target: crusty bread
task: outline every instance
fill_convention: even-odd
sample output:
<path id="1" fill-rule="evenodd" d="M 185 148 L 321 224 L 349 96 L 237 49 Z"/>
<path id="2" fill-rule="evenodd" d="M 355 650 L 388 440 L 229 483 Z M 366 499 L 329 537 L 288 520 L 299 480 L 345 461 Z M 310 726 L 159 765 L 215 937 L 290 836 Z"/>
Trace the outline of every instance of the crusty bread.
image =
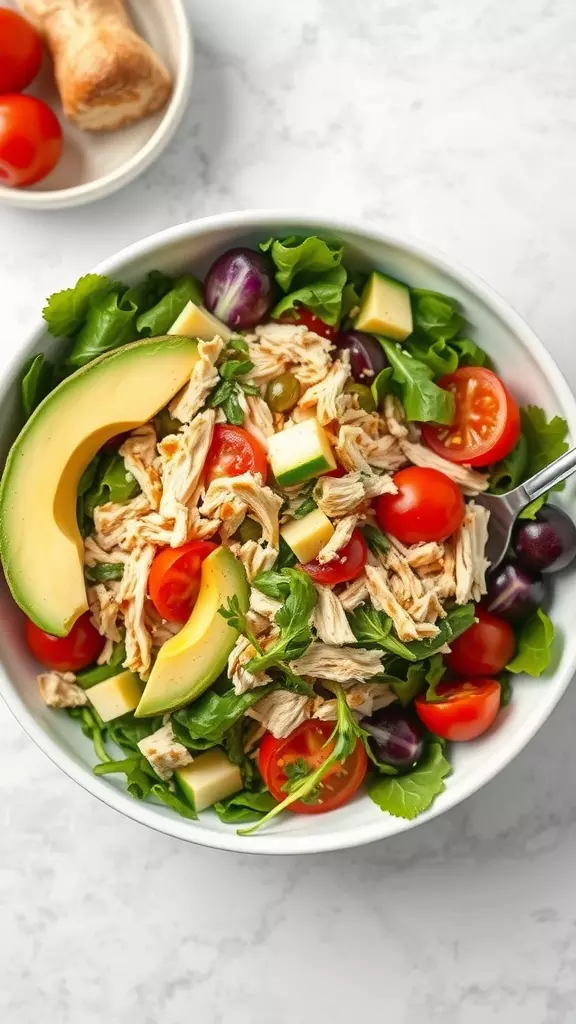
<path id="1" fill-rule="evenodd" d="M 151 47 L 135 32 L 125 8 L 124 0 L 18 0 L 21 10 L 33 23 L 44 37 L 53 57 L 55 75 L 65 115 L 80 128 L 89 131 L 108 131 L 133 123 L 155 112 L 167 102 L 172 88 L 171 76 Z"/>

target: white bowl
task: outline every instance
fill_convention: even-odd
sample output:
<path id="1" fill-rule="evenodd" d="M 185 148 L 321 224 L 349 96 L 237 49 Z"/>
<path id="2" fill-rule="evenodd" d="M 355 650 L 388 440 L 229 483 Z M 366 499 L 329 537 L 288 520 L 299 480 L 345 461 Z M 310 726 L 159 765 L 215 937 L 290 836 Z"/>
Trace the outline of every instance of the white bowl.
<path id="1" fill-rule="evenodd" d="M 472 794 L 493 777 L 527 744 L 549 715 L 568 684 L 576 667 L 576 632 L 573 627 L 573 577 L 565 573 L 554 578 L 551 613 L 559 638 L 555 669 L 542 679 L 516 678 L 513 701 L 486 736 L 473 743 L 452 746 L 454 770 L 445 790 L 428 812 L 411 822 L 384 814 L 364 795 L 337 811 L 318 816 L 285 815 L 252 837 L 239 837 L 233 827 L 222 824 L 212 812 L 204 812 L 197 822 L 182 819 L 165 807 L 139 802 L 126 794 L 119 776 L 95 777 L 91 770 L 95 760 L 92 747 L 72 720 L 43 706 L 35 682 L 37 666 L 26 651 L 22 635 L 22 616 L 4 587 L 0 592 L 0 645 L 3 670 L 0 674 L 0 692 L 24 729 L 58 766 L 93 795 L 132 818 L 165 833 L 198 844 L 234 851 L 271 854 L 312 853 L 355 846 L 381 839 L 428 821 Z M 133 245 L 98 266 L 95 270 L 132 282 L 154 267 L 169 273 L 191 268 L 202 274 L 217 254 L 234 245 L 253 244 L 274 234 L 316 233 L 343 238 L 347 247 L 347 261 L 381 269 L 413 285 L 446 292 L 461 301 L 478 342 L 486 349 L 521 404 L 532 402 L 567 418 L 572 436 L 576 437 L 576 403 L 567 385 L 547 351 L 523 320 L 489 286 L 442 254 L 422 245 L 338 219 L 330 220 L 300 213 L 248 212 L 220 215 L 171 228 Z M 58 347 L 40 325 L 26 342 L 0 390 L 0 443 L 4 452 L 14 435 L 14 418 L 18 405 L 18 381 L 23 360 L 37 351 Z M 575 487 L 568 486 L 562 500 L 574 507 Z M 62 280 L 63 288 L 74 283 Z"/>
<path id="2" fill-rule="evenodd" d="M 55 112 L 63 128 L 64 140 L 63 154 L 58 164 L 50 174 L 35 185 L 19 189 L 0 186 L 0 201 L 13 206 L 37 209 L 54 209 L 84 205 L 113 193 L 143 173 L 166 148 L 181 121 L 188 102 L 193 71 L 193 47 L 191 30 L 182 0 L 128 0 L 127 8 L 138 31 L 155 49 L 173 75 L 174 87 L 168 103 L 158 112 L 134 125 L 112 132 L 99 133 L 80 131 L 64 117 L 49 61 L 46 57 L 40 74 L 27 92 L 44 100 Z M 16 3 L 10 0 L 9 6 L 17 7 Z"/>

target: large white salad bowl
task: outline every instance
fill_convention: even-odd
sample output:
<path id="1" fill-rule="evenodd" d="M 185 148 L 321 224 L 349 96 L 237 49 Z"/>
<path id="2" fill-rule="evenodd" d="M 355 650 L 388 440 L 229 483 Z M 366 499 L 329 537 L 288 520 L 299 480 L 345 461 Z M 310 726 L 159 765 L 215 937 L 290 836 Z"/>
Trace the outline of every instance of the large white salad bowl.
<path id="1" fill-rule="evenodd" d="M 553 668 L 542 679 L 517 678 L 513 701 L 486 736 L 473 743 L 455 745 L 452 751 L 453 773 L 447 780 L 446 791 L 414 822 L 386 815 L 364 794 L 335 812 L 310 817 L 286 813 L 253 837 L 238 837 L 234 826 L 222 824 L 213 812 L 203 812 L 197 822 L 183 819 L 164 806 L 135 800 L 124 791 L 123 776 L 95 777 L 91 771 L 95 760 L 92 746 L 69 716 L 46 709 L 37 693 L 36 666 L 24 645 L 21 615 L 3 583 L 0 589 L 0 693 L 26 732 L 66 774 L 109 806 L 148 826 L 178 838 L 213 848 L 264 854 L 316 853 L 369 843 L 422 824 L 459 803 L 499 773 L 539 730 L 564 692 L 576 668 L 576 632 L 573 625 L 574 578 L 569 571 L 554 578 L 549 609 L 558 637 Z M 347 264 L 380 269 L 415 286 L 430 288 L 452 295 L 462 303 L 476 340 L 487 351 L 520 404 L 534 403 L 567 419 L 572 437 L 576 437 L 576 402 L 558 368 L 538 338 L 504 299 L 469 271 L 429 247 L 342 219 L 318 218 L 302 212 L 248 211 L 215 216 L 173 227 L 131 245 L 94 269 L 133 283 L 153 268 L 172 273 L 192 269 L 201 275 L 216 256 L 231 246 L 256 243 L 273 235 L 313 234 L 345 240 Z M 33 353 L 58 349 L 41 323 L 26 341 L 0 386 L 0 442 L 3 458 L 15 434 L 18 412 L 18 388 L 22 363 Z M 566 508 L 576 509 L 575 487 L 570 481 L 561 499 Z M 74 284 L 62 281 L 62 288 Z"/>

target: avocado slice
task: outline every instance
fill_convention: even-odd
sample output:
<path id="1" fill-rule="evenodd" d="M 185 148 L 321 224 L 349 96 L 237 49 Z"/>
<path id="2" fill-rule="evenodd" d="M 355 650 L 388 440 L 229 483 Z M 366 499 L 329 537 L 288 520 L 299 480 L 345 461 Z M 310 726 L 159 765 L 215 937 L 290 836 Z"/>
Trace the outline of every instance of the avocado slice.
<path id="1" fill-rule="evenodd" d="M 395 341 L 403 341 L 412 333 L 413 325 L 409 288 L 405 284 L 378 272 L 374 271 L 370 276 L 363 293 L 359 312 L 354 325 L 356 330 L 381 334 Z"/>
<path id="2" fill-rule="evenodd" d="M 90 461 L 107 440 L 149 421 L 187 383 L 198 357 L 197 342 L 188 338 L 163 336 L 131 343 L 86 365 L 65 380 L 44 399 L 23 428 L 9 453 L 0 486 L 0 553 L 7 581 L 16 602 L 39 627 L 56 636 L 67 636 L 74 622 L 88 608 L 83 569 L 83 545 L 76 519 L 76 502 L 79 479 Z"/>
<path id="3" fill-rule="evenodd" d="M 136 717 L 153 716 L 178 709 L 201 695 L 215 680 L 226 666 L 229 655 L 239 634 L 219 612 L 219 608 L 226 604 L 229 598 L 236 596 L 242 613 L 248 610 L 249 588 L 243 564 L 226 548 L 219 547 L 204 559 L 199 593 L 191 615 L 185 627 L 161 647 L 143 694 L 135 713 Z"/>

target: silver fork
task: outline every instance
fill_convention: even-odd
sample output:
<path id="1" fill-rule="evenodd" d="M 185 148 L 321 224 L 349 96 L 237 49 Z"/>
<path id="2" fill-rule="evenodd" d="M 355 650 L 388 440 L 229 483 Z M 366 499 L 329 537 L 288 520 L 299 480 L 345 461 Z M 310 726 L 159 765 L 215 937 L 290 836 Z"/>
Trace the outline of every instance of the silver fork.
<path id="1" fill-rule="evenodd" d="M 514 523 L 518 515 L 526 506 L 576 471 L 576 448 L 573 448 L 519 486 L 502 495 L 478 494 L 473 500 L 490 510 L 489 533 L 486 549 L 486 556 L 492 569 L 500 563 L 508 548 Z"/>

